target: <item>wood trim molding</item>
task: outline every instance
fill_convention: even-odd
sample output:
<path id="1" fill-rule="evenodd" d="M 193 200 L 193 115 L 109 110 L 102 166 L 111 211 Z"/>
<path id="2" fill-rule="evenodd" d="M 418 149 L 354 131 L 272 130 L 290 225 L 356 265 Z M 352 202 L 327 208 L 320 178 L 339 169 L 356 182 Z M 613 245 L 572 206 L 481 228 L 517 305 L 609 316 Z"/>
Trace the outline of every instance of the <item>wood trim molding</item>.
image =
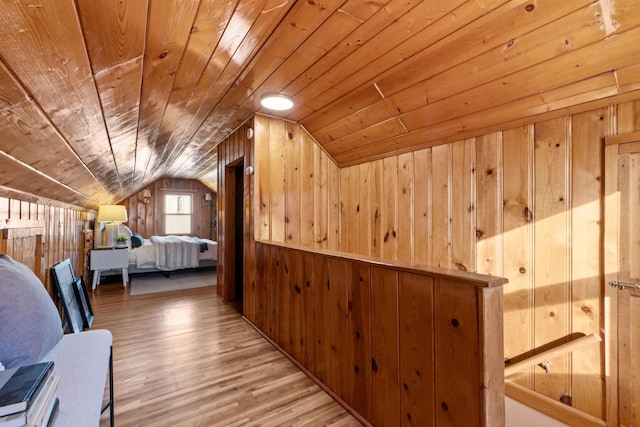
<path id="1" fill-rule="evenodd" d="M 640 131 L 635 131 L 637 132 L 625 133 L 626 134 L 613 135 L 605 137 L 605 145 L 624 144 L 634 142 L 640 142 Z"/>
<path id="2" fill-rule="evenodd" d="M 524 387 L 511 381 L 506 380 L 505 385 L 506 395 L 519 402 L 549 416 L 572 426 L 595 427 L 603 427 L 607 424 L 602 420 L 592 416 L 579 410 Z"/>

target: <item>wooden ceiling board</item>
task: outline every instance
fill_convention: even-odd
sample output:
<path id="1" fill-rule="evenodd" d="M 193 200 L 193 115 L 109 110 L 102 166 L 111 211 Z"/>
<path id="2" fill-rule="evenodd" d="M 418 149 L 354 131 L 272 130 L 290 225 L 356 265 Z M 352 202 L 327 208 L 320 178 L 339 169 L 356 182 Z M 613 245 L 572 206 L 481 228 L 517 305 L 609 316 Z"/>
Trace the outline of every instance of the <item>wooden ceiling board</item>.
<path id="1" fill-rule="evenodd" d="M 508 8 L 504 7 L 495 12 L 502 12 L 496 17 L 514 25 L 501 25 L 497 22 L 486 18 L 480 19 L 472 24 L 479 27 L 479 32 L 484 35 L 479 41 L 468 35 L 461 35 L 436 43 L 423 51 L 430 54 L 427 62 L 425 54 L 420 55 L 420 64 L 415 58 L 409 61 L 409 67 L 390 74 L 375 83 L 385 97 L 396 95 L 396 104 L 404 112 L 410 111 L 418 107 L 445 97 L 445 94 L 439 97 L 437 91 L 449 89 L 448 95 L 457 93 L 492 79 L 507 72 L 530 66 L 536 56 L 526 55 L 518 64 L 512 65 L 501 51 L 513 47 L 516 43 L 514 28 L 519 28 L 513 21 L 523 15 L 530 16 L 522 6 Z M 326 133 L 340 138 L 343 134 L 335 132 L 336 127 L 346 127 L 336 122 L 323 132 L 313 123 L 313 119 L 302 119 L 305 124 L 319 141 L 323 141 Z M 502 69 L 488 70 L 481 67 L 483 60 Z M 531 37 L 524 35 L 536 45 L 538 33 Z M 416 93 L 426 94 L 425 98 L 405 95 Z M 554 18 L 567 10 L 563 9 L 556 14 L 546 14 Z M 424 84 L 425 88 L 420 90 L 413 85 Z M 429 79 L 439 77 L 432 84 Z M 347 117 L 341 116 L 339 120 L 346 121 Z M 368 122 L 361 122 L 362 126 L 367 126 Z M 492 47 L 495 55 L 490 55 L 491 49 Z"/>
<path id="2" fill-rule="evenodd" d="M 344 13 L 340 7 L 342 1 L 334 0 L 323 4 L 321 8 L 316 3 L 304 2 L 297 2 L 285 18 L 239 78 L 239 85 L 248 88 L 253 94 L 263 83 L 268 89 L 263 91 L 280 91 L 295 79 L 310 66 L 327 53 L 327 46 L 334 46 L 361 23 L 350 14 Z M 260 105 L 255 99 L 251 99 L 253 112 Z M 323 31 L 317 31 L 322 25 Z"/>
<path id="3" fill-rule="evenodd" d="M 621 92 L 626 92 L 640 89 L 640 63 L 639 63 L 616 71 L 616 78 Z"/>
<path id="4" fill-rule="evenodd" d="M 636 0 L 328 0 L 321 3 L 299 0 L 58 0 L 20 0 L 0 2 L 0 116 L 0 152 L 8 153 L 2 164 L 16 163 L 15 174 L 26 169 L 39 176 L 37 186 L 8 175 L 1 176 L 19 191 L 46 191 L 46 186 L 65 203 L 97 207 L 98 203 L 122 198 L 161 176 L 201 177 L 214 175 L 216 146 L 257 111 L 295 121 L 306 128 L 340 167 L 399 154 L 522 124 L 620 100 L 640 99 L 640 3 Z M 258 103 L 261 93 L 277 90 L 293 96 L 297 106 L 285 113 L 264 110 Z M 65 168 L 54 167 L 51 156 L 64 157 Z"/>
<path id="5" fill-rule="evenodd" d="M 114 158 L 123 187 L 124 195 L 128 194 L 135 189 L 136 143 L 139 113 L 140 93 L 138 89 L 142 78 L 142 58 L 137 58 L 131 61 L 122 64 L 103 73 L 96 77 L 96 85 L 99 91 Z"/>
<path id="6" fill-rule="evenodd" d="M 526 69 L 534 62 L 540 63 L 561 55 L 569 51 L 584 47 L 603 38 L 601 23 L 595 16 L 594 10 L 590 5 L 517 39 L 512 39 L 504 45 L 497 47 L 470 60 L 425 80 L 414 86 L 403 90 L 380 102 L 326 126 L 322 129 L 310 128 L 317 140 L 322 143 L 332 139 L 342 138 L 348 130 L 353 128 L 353 122 L 357 121 L 363 126 L 372 125 L 386 118 L 385 114 L 397 115 L 403 112 L 410 112 L 424 105 L 426 98 L 431 105 L 457 94 L 463 94 L 469 90 L 491 81 L 495 76 Z M 570 34 L 582 28 L 581 38 L 571 38 Z M 396 111 L 389 107 L 390 100 L 394 100 L 392 104 Z"/>
<path id="7" fill-rule="evenodd" d="M 130 2 L 120 1 L 77 0 L 78 13 L 80 18 L 93 73 L 98 74 L 103 71 L 142 57 L 144 50 L 148 4 L 148 0 L 139 0 Z"/>
<path id="8" fill-rule="evenodd" d="M 0 61 L 0 109 L 9 108 L 13 105 L 26 101 L 28 97 L 27 93 L 24 91 L 3 62 Z"/>
<path id="9" fill-rule="evenodd" d="M 640 26 L 640 3 L 636 0 L 611 0 L 606 3 L 610 8 L 611 25 L 614 32 L 619 33 Z"/>
<path id="10" fill-rule="evenodd" d="M 314 98 L 321 98 L 326 105 L 321 111 L 313 111 L 311 115 L 301 111 L 297 111 L 289 115 L 290 119 L 302 121 L 310 129 L 315 129 L 319 127 L 313 123 L 320 115 L 324 115 L 323 124 L 333 115 L 335 120 L 344 116 L 339 109 L 335 108 L 336 103 L 340 102 L 339 95 L 337 99 L 333 94 L 348 94 L 352 96 L 363 88 L 368 88 L 387 75 L 405 70 L 407 75 L 411 75 L 422 72 L 425 64 L 431 64 L 430 59 L 423 56 L 418 57 L 416 53 L 430 48 L 434 43 L 451 33 L 481 17 L 486 11 L 476 3 L 471 1 L 463 4 L 441 19 L 433 23 L 417 36 L 405 41 L 395 49 L 381 57 L 376 58 L 365 67 L 347 77 L 335 85 L 341 89 L 319 94 Z M 414 41 L 417 45 L 413 45 Z"/>
<path id="11" fill-rule="evenodd" d="M 286 93 L 295 94 L 294 99 L 299 100 L 303 99 L 306 93 L 315 96 L 324 93 L 337 79 L 330 74 L 347 56 L 360 52 L 363 48 L 367 58 L 369 49 L 375 48 L 375 43 L 369 43 L 373 38 L 388 26 L 393 24 L 409 10 L 415 9 L 422 2 L 416 1 L 402 1 L 394 0 L 381 9 L 368 20 L 362 23 L 351 33 L 327 52 L 320 60 L 316 62 L 284 89 Z M 306 102 L 311 110 L 317 110 L 314 106 L 315 98 L 309 98 Z M 297 114 L 289 114 L 288 118 L 296 118 Z M 365 65 L 358 62 L 360 68 Z"/>
<path id="12" fill-rule="evenodd" d="M 425 29 L 461 4 L 463 0 L 441 0 L 420 3 L 408 12 L 406 6 L 393 10 L 393 14 L 386 8 L 364 24 L 352 35 L 326 56 L 320 64 L 327 68 L 322 69 L 322 78 L 310 78 L 307 86 L 296 92 L 298 97 L 307 98 L 310 94 L 323 93 L 331 87 L 345 89 L 340 84 L 344 79 L 354 74 L 360 74 L 360 70 L 368 68 L 370 63 L 376 59 L 387 55 L 397 58 L 402 58 L 406 53 L 405 47 L 401 46 L 405 40 L 418 36 Z M 313 109 L 320 109 L 326 102 L 326 98 L 313 96 L 313 102 L 308 105 Z M 422 37 L 419 43 L 423 46 L 426 39 Z M 330 61 L 335 60 L 335 64 Z"/>
<path id="13" fill-rule="evenodd" d="M 177 124 L 182 117 L 188 102 L 198 83 L 201 79 L 206 67 L 226 28 L 227 24 L 237 5 L 237 1 L 228 1 L 223 6 L 219 0 L 205 0 L 201 2 L 183 59 L 175 80 L 160 128 L 160 134 L 158 138 L 158 144 L 165 147 L 173 137 Z"/>
<path id="14" fill-rule="evenodd" d="M 438 123 L 437 125 L 421 129 L 384 142 L 390 146 L 394 146 L 393 150 L 396 154 L 409 151 L 415 147 L 419 149 L 431 147 L 440 144 L 464 139 L 475 134 L 476 129 L 481 129 L 483 134 L 506 128 L 518 126 L 529 123 L 529 118 L 540 118 L 546 113 L 585 104 L 590 104 L 573 112 L 586 111 L 594 105 L 600 106 L 616 102 L 612 99 L 604 104 L 595 104 L 593 100 L 611 98 L 618 94 L 613 73 L 607 73 L 602 75 L 554 90 L 524 98 L 508 104 L 462 117 Z M 384 156 L 374 144 L 352 147 L 350 151 L 337 154 L 336 159 L 344 164 L 356 163 L 368 157 Z"/>
<path id="15" fill-rule="evenodd" d="M 117 175 L 112 174 L 115 168 L 95 86 L 91 77 L 91 72 L 73 0 L 57 1 L 55 6 L 47 3 L 15 2 L 1 2 L 0 10 L 0 55 L 5 63 L 17 77 L 21 84 L 36 100 L 51 122 L 88 166 L 102 186 L 113 192 L 118 192 L 120 187 Z"/>
<path id="16" fill-rule="evenodd" d="M 184 109 L 183 113 L 176 124 L 171 136 L 159 155 L 164 156 L 164 148 L 169 145 L 173 146 L 183 141 L 191 141 L 193 137 L 202 124 L 203 116 L 214 107 L 215 101 L 210 100 L 216 96 L 210 94 L 238 48 L 246 37 L 251 28 L 253 20 L 257 18 L 266 2 L 262 1 L 250 2 L 239 2 L 230 18 L 219 42 L 192 93 Z"/>
<path id="17" fill-rule="evenodd" d="M 110 194 L 101 187 L 87 167 L 49 123 L 39 108 L 31 102 L 27 101 L 21 104 L 17 104 L 8 109 L 0 110 L 0 129 L 2 129 L 2 152 L 23 163 L 40 171 L 55 180 L 71 187 L 91 198 L 98 200 L 107 200 Z"/>
<path id="18" fill-rule="evenodd" d="M 161 161 L 170 163 L 177 158 L 183 147 L 196 135 L 199 128 L 206 122 L 207 118 L 215 111 L 217 105 L 222 105 L 221 101 L 236 81 L 244 66 L 250 62 L 257 52 L 257 46 L 262 46 L 294 2 L 284 3 L 280 1 L 267 1 L 261 10 L 255 9 L 250 11 L 247 15 L 239 14 L 237 20 L 233 20 L 246 33 L 242 40 L 238 37 L 232 38 L 227 42 L 226 34 L 237 34 L 240 30 L 235 28 L 232 24 L 228 27 L 219 45 L 222 56 L 226 62 L 217 79 L 208 92 L 206 98 L 195 115 L 189 128 L 186 132 L 187 139 L 183 138 L 179 141 L 174 140 L 170 152 L 166 152 Z M 233 111 L 227 112 L 225 109 L 225 117 L 230 116 Z M 216 52 L 211 62 L 216 62 Z M 250 18 L 254 20 L 252 24 L 248 25 Z M 240 22 L 246 20 L 243 28 Z M 231 61 L 231 56 L 227 57 L 227 53 L 233 57 Z"/>
<path id="19" fill-rule="evenodd" d="M 179 1 L 167 0 L 157 0 L 150 3 L 145 53 L 143 61 L 144 67 L 143 71 L 138 138 L 138 147 L 144 150 L 148 149 L 149 161 L 136 164 L 136 173 L 140 174 L 144 183 L 153 181 L 152 175 L 156 173 L 163 175 L 162 171 L 165 165 L 157 160 L 157 152 L 162 152 L 164 147 L 156 145 L 156 138 L 160 133 L 160 128 L 167 103 L 189 39 L 199 4 L 198 0 Z"/>

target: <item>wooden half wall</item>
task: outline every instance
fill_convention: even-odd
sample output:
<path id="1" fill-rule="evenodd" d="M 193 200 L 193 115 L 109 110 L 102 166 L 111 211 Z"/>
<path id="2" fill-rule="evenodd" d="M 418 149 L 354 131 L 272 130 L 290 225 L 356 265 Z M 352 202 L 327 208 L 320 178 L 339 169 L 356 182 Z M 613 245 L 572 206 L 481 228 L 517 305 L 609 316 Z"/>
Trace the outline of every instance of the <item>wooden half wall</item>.
<path id="1" fill-rule="evenodd" d="M 67 258 L 71 260 L 76 276 L 86 274 L 88 270 L 84 264 L 84 251 L 85 245 L 83 231 L 88 229 L 91 221 L 95 218 L 96 213 L 44 198 L 0 188 L 0 252 L 7 254 L 16 260 L 30 267 L 43 283 L 49 292 L 51 292 L 48 269 L 53 265 Z"/>
<path id="2" fill-rule="evenodd" d="M 418 268 L 399 263 L 384 263 L 370 258 L 350 256 L 340 253 L 258 242 L 255 249 L 257 277 L 255 287 L 245 288 L 244 315 L 258 329 L 309 373 L 362 420 L 377 426 L 504 426 L 504 378 L 502 324 L 502 286 L 504 279 L 437 268 Z"/>

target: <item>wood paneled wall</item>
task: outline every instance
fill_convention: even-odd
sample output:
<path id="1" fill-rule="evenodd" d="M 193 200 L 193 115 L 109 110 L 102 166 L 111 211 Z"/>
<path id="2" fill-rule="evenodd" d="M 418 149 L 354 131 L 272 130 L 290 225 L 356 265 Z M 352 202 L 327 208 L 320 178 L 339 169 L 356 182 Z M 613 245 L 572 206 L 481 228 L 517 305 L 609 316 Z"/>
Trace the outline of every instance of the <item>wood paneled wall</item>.
<path id="1" fill-rule="evenodd" d="M 603 137 L 613 132 L 617 108 L 608 108 L 562 117 L 346 168 L 341 170 L 341 249 L 353 253 L 507 277 L 510 283 L 505 288 L 505 357 L 515 359 L 580 334 L 600 333 L 602 327 L 601 214 L 603 185 L 602 180 Z M 574 407 L 597 417 L 604 417 L 602 372 L 603 360 L 602 346 L 595 345 L 552 360 L 553 367 L 549 373 L 537 367 L 516 377 L 517 382 L 555 399 L 570 395 Z"/>
<path id="2" fill-rule="evenodd" d="M 237 269 L 242 268 L 244 286 L 255 287 L 255 273 L 253 203 L 254 181 L 247 176 L 243 179 L 243 194 L 238 196 L 235 182 L 237 174 L 245 174 L 246 167 L 254 165 L 253 118 L 239 127 L 235 132 L 217 146 L 218 168 L 218 233 L 217 292 L 219 297 L 226 301 L 233 301 L 241 298 L 236 293 Z M 236 259 L 238 243 L 235 238 L 237 227 L 242 227 L 242 235 L 243 263 Z M 239 222 L 235 220 L 239 217 L 243 218 Z M 242 210 L 242 215 L 237 211 Z"/>
<path id="3" fill-rule="evenodd" d="M 603 138 L 622 129 L 636 129 L 640 108 L 637 101 L 564 116 L 430 148 L 344 168 L 337 171 L 331 159 L 323 163 L 324 153 L 311 141 L 305 131 L 278 119 L 256 118 L 257 137 L 271 138 L 256 148 L 256 239 L 316 247 L 327 229 L 327 247 L 350 253 L 507 277 L 510 283 L 504 288 L 505 357 L 515 361 L 581 334 L 600 333 L 604 326 L 602 321 L 604 304 L 602 260 L 603 188 Z M 552 360 L 553 367 L 548 373 L 537 366 L 512 378 L 518 383 L 557 400 L 571 398 L 573 407 L 604 420 L 604 344 L 591 346 Z M 313 174 L 299 171 L 314 158 Z M 304 236 L 315 235 L 313 242 Z"/>
<path id="4" fill-rule="evenodd" d="M 84 241 L 83 230 L 90 229 L 90 223 L 95 217 L 95 212 L 85 210 L 58 202 L 5 189 L 0 189 L 0 251 L 29 266 L 45 285 L 48 291 L 51 292 L 48 269 L 55 264 L 67 258 L 70 259 L 76 275 L 84 275 Z"/>
<path id="5" fill-rule="evenodd" d="M 504 424 L 504 384 L 502 342 L 502 279 L 433 268 L 418 269 L 323 251 L 257 242 L 255 256 L 259 273 L 255 287 L 245 288 L 244 316 L 363 418 L 375 426 L 496 426 Z"/>
<path id="6" fill-rule="evenodd" d="M 338 167 L 302 127 L 297 124 L 257 114 L 254 118 L 255 131 L 255 239 L 292 244 L 322 249 L 337 250 L 340 246 L 339 223 L 339 209 L 340 173 Z"/>
<path id="7" fill-rule="evenodd" d="M 217 231 L 215 225 L 215 219 L 217 215 L 217 194 L 197 180 L 174 178 L 163 178 L 153 182 L 153 183 L 130 196 L 120 203 L 126 206 L 128 214 L 128 225 L 131 230 L 140 234 L 146 239 L 154 235 L 164 235 L 164 225 L 163 221 L 164 207 L 164 194 L 174 191 L 187 193 L 192 195 L 193 199 L 192 235 L 213 240 L 217 239 Z M 143 193 L 144 189 L 150 189 L 152 197 L 148 204 L 144 203 Z M 207 203 L 204 196 L 208 193 L 212 194 L 212 201 Z"/>

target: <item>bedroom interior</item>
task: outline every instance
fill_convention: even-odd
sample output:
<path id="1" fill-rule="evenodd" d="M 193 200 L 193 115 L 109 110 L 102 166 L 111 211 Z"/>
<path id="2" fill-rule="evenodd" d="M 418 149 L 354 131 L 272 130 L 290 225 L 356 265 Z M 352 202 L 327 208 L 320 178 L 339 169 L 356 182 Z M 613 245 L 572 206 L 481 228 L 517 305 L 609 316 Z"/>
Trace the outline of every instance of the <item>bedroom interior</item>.
<path id="1" fill-rule="evenodd" d="M 505 397 L 567 425 L 596 426 L 633 425 L 638 416 L 640 367 L 633 356 L 640 347 L 637 320 L 640 272 L 640 227 L 635 222 L 640 206 L 640 4 L 637 0 L 474 0 L 384 1 L 332 0 L 321 2 L 254 0 L 56 0 L 20 0 L 0 5 L 0 251 L 29 266 L 52 294 L 47 269 L 66 258 L 89 285 L 93 247 L 113 242 L 96 223 L 101 205 L 117 205 L 126 208 L 126 227 L 144 240 L 168 234 L 165 227 L 170 216 L 191 215 L 190 235 L 216 242 L 217 300 L 234 305 L 251 326 L 363 425 L 502 425 L 505 421 Z M 96 288 L 92 305 L 123 321 L 111 306 L 129 292 L 116 281 Z M 294 107 L 284 111 L 261 107 L 260 100 L 268 92 L 289 96 Z M 167 194 L 190 199 L 191 212 L 165 210 Z M 131 374 L 133 368 L 115 349 L 115 373 Z M 445 380 L 449 372 L 474 378 L 456 389 Z M 133 271 L 130 249 L 119 267 Z M 168 297 L 138 296 L 169 305 Z M 130 396 L 116 396 L 130 409 Z"/>

